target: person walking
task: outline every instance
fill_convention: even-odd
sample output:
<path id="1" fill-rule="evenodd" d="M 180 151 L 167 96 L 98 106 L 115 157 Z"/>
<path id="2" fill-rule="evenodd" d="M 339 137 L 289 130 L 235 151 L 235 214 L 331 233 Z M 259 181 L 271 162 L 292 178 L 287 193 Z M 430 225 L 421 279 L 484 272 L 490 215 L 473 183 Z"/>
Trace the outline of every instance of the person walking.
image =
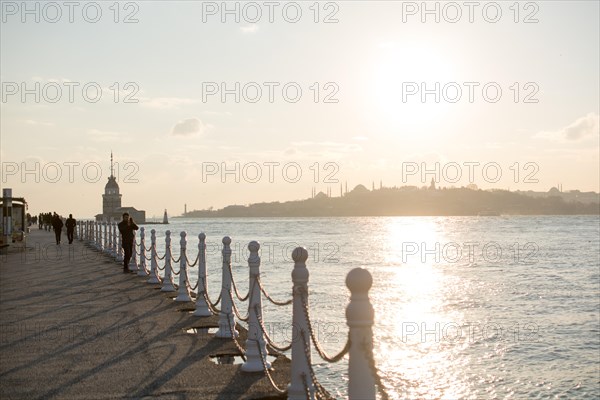
<path id="1" fill-rule="evenodd" d="M 53 217 L 52 218 L 52 225 L 55 232 L 56 240 L 56 244 L 59 245 L 61 241 L 61 233 L 63 225 L 64 225 L 61 218 L 55 212 Z"/>
<path id="2" fill-rule="evenodd" d="M 70 245 L 73 242 L 74 230 L 76 226 L 76 221 L 77 220 L 73 219 L 72 214 L 69 214 L 69 217 L 66 221 L 65 225 L 67 229 L 67 237 Z"/>
<path id="3" fill-rule="evenodd" d="M 138 227 L 128 213 L 123 213 L 123 220 L 118 224 L 118 228 L 121 235 L 121 241 L 122 247 L 124 251 L 124 264 L 123 271 L 125 274 L 129 272 L 128 268 L 129 262 L 132 256 L 134 235 L 134 230 L 138 230 Z"/>

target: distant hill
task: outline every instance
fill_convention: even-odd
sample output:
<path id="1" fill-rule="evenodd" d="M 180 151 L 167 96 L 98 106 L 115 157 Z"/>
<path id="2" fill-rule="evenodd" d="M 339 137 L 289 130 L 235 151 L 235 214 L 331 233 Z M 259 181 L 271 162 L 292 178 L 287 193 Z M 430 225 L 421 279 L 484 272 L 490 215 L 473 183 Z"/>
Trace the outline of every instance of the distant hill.
<path id="1" fill-rule="evenodd" d="M 581 214 L 600 215 L 600 196 L 595 193 L 596 202 L 589 202 L 589 195 L 584 202 L 576 201 L 565 201 L 563 197 L 550 192 L 545 196 L 536 197 L 519 192 L 512 192 L 504 190 L 474 190 L 465 188 L 431 189 L 413 187 L 386 188 L 370 191 L 360 184 L 355 189 L 341 197 L 329 197 L 322 193 L 305 200 L 283 202 L 257 203 L 246 206 L 240 205 L 231 205 L 219 210 L 196 210 L 186 213 L 183 217 L 211 218 L 218 217 L 294 217 L 335 216 L 465 216 L 488 215 L 573 215 Z"/>

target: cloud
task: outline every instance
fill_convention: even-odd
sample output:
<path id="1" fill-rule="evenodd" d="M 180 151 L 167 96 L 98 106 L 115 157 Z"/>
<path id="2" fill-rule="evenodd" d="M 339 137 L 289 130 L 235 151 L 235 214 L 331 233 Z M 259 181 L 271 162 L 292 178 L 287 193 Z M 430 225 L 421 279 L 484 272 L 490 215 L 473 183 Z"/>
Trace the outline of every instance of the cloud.
<path id="1" fill-rule="evenodd" d="M 256 33 L 259 29 L 259 25 L 255 24 L 252 25 L 240 27 L 241 32 L 245 34 L 249 34 Z"/>
<path id="2" fill-rule="evenodd" d="M 569 125 L 557 131 L 543 131 L 536 134 L 532 137 L 556 141 L 566 142 L 569 141 L 579 141 L 591 137 L 597 136 L 600 132 L 600 118 L 598 113 L 589 113 L 588 114 L 578 119 Z"/>
<path id="3" fill-rule="evenodd" d="M 202 121 L 197 118 L 189 118 L 182 120 L 178 121 L 173 128 L 171 134 L 177 136 L 191 136 L 199 134 L 203 134 L 206 128 Z"/>
<path id="4" fill-rule="evenodd" d="M 156 98 L 140 98 L 140 104 L 145 107 L 157 109 L 172 109 L 184 105 L 194 104 L 199 101 L 196 99 L 187 98 L 167 97 L 160 97 Z"/>

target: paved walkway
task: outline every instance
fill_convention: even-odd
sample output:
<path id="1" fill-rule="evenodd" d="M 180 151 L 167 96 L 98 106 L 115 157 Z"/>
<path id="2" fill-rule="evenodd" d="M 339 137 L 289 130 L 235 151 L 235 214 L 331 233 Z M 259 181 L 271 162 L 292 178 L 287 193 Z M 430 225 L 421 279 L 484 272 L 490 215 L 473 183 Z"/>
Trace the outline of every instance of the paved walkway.
<path id="1" fill-rule="evenodd" d="M 178 303 L 173 301 L 175 294 L 160 292 L 158 286 L 145 283 L 146 279 L 132 274 L 123 274 L 121 265 L 77 241 L 68 246 L 65 236 L 58 252 L 53 233 L 34 229 L 29 237 L 25 253 L 13 248 L 5 255 L 0 255 L 0 399 L 94 399 L 158 397 L 168 399 L 238 399 L 279 398 L 263 373 L 243 373 L 238 365 L 217 365 L 210 359 L 211 355 L 238 353 L 231 340 L 214 338 L 210 333 L 186 333 L 188 329 L 196 327 L 213 327 L 217 325 L 217 317 L 199 318 L 191 315 L 193 303 Z M 289 382 L 290 370 L 289 360 L 280 356 L 273 364 L 273 376 L 279 387 L 286 388 Z M 240 343 L 245 344 L 245 330 L 241 329 Z"/>

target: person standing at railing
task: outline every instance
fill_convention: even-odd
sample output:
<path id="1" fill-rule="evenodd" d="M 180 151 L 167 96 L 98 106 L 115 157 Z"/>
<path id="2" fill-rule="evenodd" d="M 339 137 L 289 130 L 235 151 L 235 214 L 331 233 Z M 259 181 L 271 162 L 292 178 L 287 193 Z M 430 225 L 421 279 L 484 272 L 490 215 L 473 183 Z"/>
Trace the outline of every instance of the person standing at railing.
<path id="1" fill-rule="evenodd" d="M 121 241 L 122 247 L 124 251 L 124 260 L 123 258 L 124 265 L 123 272 L 128 274 L 128 268 L 129 262 L 132 256 L 134 235 L 134 230 L 138 230 L 138 227 L 128 213 L 123 213 L 123 220 L 118 224 L 118 228 L 121 235 Z"/>
<path id="2" fill-rule="evenodd" d="M 76 221 L 72 216 L 72 214 L 69 214 L 69 218 L 66 221 L 65 225 L 67 230 L 67 236 L 69 245 L 70 243 L 71 245 L 73 241 L 74 231 L 76 225 Z"/>

